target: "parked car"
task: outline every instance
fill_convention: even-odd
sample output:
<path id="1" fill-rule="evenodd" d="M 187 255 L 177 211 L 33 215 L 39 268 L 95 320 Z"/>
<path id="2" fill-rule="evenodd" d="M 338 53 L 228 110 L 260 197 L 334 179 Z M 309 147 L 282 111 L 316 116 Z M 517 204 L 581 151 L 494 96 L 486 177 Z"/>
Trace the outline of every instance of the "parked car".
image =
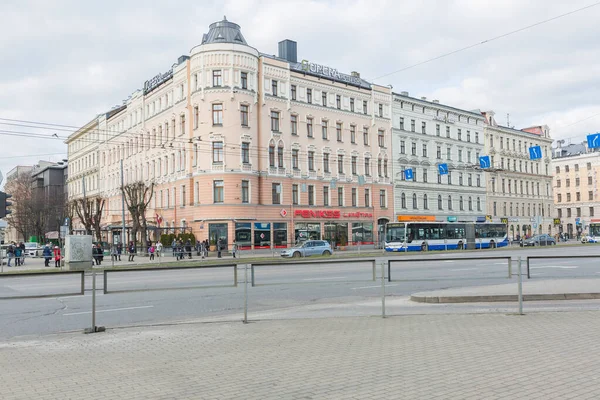
<path id="1" fill-rule="evenodd" d="M 330 244 L 326 241 L 320 240 L 310 240 L 300 244 L 288 249 L 281 251 L 281 257 L 292 257 L 296 258 L 301 257 L 305 257 L 315 255 L 322 255 L 327 256 L 332 255 L 333 251 Z"/>
<path id="2" fill-rule="evenodd" d="M 41 254 L 43 249 L 38 243 L 32 242 L 26 242 L 25 244 L 24 242 L 25 248 L 25 255 L 29 257 L 37 257 Z"/>
<path id="3" fill-rule="evenodd" d="M 545 246 L 556 245 L 556 243 L 555 239 L 551 236 L 547 234 L 540 234 L 542 235 L 537 235 L 530 238 L 522 241 L 521 246 L 521 247 L 526 246 Z"/>

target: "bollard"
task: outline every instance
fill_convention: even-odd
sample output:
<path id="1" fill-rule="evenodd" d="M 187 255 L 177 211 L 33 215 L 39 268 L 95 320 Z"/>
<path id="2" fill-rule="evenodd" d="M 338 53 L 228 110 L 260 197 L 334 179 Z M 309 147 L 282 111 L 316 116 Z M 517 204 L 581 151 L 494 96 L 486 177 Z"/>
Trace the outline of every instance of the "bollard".
<path id="1" fill-rule="evenodd" d="M 509 257 L 508 260 L 508 278 L 511 279 L 512 277 L 512 257 Z"/>
<path id="2" fill-rule="evenodd" d="M 386 318 L 385 309 L 385 262 L 381 262 L 381 278 L 382 298 L 382 318 Z"/>
<path id="3" fill-rule="evenodd" d="M 521 258 L 519 255 L 518 262 L 518 295 L 519 311 L 519 315 L 523 315 L 523 303 L 522 282 L 522 265 Z"/>
<path id="4" fill-rule="evenodd" d="M 92 323 L 91 328 L 85 329 L 84 333 L 89 333 L 104 332 L 106 327 L 100 327 L 96 326 L 96 271 L 93 271 L 92 274 Z"/>
<path id="5" fill-rule="evenodd" d="M 245 264 L 245 268 L 244 273 L 245 277 L 244 284 L 244 318 L 243 323 L 246 324 L 248 323 L 247 317 L 248 297 L 248 264 Z"/>

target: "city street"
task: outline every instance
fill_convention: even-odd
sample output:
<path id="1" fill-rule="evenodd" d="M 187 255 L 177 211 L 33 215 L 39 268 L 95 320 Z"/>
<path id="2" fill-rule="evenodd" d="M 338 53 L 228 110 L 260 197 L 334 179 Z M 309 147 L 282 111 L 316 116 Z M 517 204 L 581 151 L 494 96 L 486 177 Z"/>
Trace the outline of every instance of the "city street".
<path id="1" fill-rule="evenodd" d="M 412 293 L 438 289 L 516 283 L 517 257 L 533 256 L 600 255 L 600 247 L 591 246 L 559 246 L 548 248 L 509 249 L 475 252 L 431 252 L 423 254 L 389 255 L 376 258 L 376 280 L 373 280 L 373 262 L 346 263 L 342 260 L 327 260 L 336 263 L 288 264 L 257 266 L 254 272 L 255 287 L 251 287 L 252 271 L 248 269 L 248 310 L 250 319 L 376 315 L 380 312 L 381 278 L 381 263 L 391 259 L 415 261 L 391 264 L 392 282 L 385 282 L 389 314 L 460 312 L 514 311 L 514 305 L 504 304 L 437 305 L 412 303 L 407 299 Z M 97 325 L 112 327 L 196 320 L 241 320 L 244 302 L 244 265 L 240 263 L 237 273 L 238 287 L 234 286 L 234 268 L 230 266 L 206 269 L 181 269 L 153 271 L 108 272 L 107 294 L 103 294 L 103 273 L 97 273 Z M 91 296 L 92 278 L 88 272 L 85 282 L 85 295 L 66 297 L 56 296 L 34 299 L 0 299 L 0 338 L 83 329 L 91 324 Z M 75 293 L 80 290 L 80 276 L 75 274 L 0 278 L 0 297 L 7 297 Z M 564 278 L 600 278 L 598 258 L 531 260 L 531 280 L 554 280 Z M 540 309 L 593 309 L 600 304 L 594 301 L 550 302 L 534 305 Z M 477 260 L 449 260 L 450 258 L 513 256 L 512 276 L 509 280 L 507 259 Z"/>

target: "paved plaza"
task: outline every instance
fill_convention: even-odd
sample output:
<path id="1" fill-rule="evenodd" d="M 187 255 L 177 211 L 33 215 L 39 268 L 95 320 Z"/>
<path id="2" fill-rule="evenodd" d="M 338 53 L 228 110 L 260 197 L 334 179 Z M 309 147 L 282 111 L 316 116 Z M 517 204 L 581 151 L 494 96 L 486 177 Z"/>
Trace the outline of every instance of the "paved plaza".
<path id="1" fill-rule="evenodd" d="M 596 344 L 600 325 L 600 312 L 553 312 L 521 316 L 500 314 L 474 315 L 431 315 L 384 318 L 371 317 L 258 321 L 245 325 L 241 323 L 207 323 L 118 329 L 91 335 L 77 333 L 13 339 L 0 343 L 1 398 L 5 400 L 26 399 L 385 399 L 592 399 L 600 398 L 600 347 Z"/>

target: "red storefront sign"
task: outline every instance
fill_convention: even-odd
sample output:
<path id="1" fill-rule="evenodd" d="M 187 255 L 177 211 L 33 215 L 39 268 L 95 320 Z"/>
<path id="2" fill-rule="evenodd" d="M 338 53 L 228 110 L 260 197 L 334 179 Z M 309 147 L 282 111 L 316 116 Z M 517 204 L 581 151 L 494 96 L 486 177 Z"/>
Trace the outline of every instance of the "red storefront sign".
<path id="1" fill-rule="evenodd" d="M 294 216 L 297 217 L 307 218 L 324 219 L 339 219 L 343 217 L 346 218 L 373 218 L 373 213 L 355 212 L 342 213 L 338 210 L 311 210 L 301 209 L 294 211 Z"/>

